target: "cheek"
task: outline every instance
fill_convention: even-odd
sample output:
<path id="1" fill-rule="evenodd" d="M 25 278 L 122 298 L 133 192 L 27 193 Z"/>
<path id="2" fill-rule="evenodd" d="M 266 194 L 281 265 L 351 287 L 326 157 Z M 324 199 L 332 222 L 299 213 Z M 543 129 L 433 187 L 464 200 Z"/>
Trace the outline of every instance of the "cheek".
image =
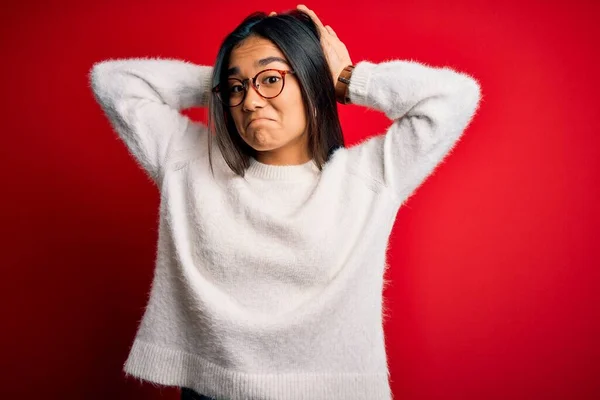
<path id="1" fill-rule="evenodd" d="M 285 126 L 296 130 L 303 130 L 306 125 L 305 109 L 301 94 L 299 89 L 295 87 L 296 91 L 290 91 L 285 98 L 281 99 L 285 101 L 281 103 L 280 111 L 282 119 Z"/>
<path id="2" fill-rule="evenodd" d="M 242 114 L 238 106 L 238 108 L 233 108 L 231 111 L 231 115 L 236 127 L 238 131 L 238 132 L 242 132 L 242 124 L 243 118 Z"/>

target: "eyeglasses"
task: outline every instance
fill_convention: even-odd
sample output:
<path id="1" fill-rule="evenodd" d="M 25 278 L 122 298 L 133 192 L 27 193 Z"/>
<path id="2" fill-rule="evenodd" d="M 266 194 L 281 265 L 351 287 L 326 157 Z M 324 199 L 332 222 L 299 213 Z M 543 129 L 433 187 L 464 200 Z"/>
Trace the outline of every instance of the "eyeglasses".
<path id="1" fill-rule="evenodd" d="M 244 100 L 249 89 L 249 82 L 251 81 L 254 88 L 260 96 L 266 99 L 271 99 L 276 97 L 283 91 L 285 84 L 285 78 L 287 74 L 293 74 L 296 72 L 289 70 L 267 69 L 262 71 L 252 78 L 242 80 L 235 78 L 228 78 L 226 87 L 223 87 L 219 84 L 212 89 L 212 92 L 216 93 L 222 103 L 230 107 L 235 107 L 241 104 Z"/>

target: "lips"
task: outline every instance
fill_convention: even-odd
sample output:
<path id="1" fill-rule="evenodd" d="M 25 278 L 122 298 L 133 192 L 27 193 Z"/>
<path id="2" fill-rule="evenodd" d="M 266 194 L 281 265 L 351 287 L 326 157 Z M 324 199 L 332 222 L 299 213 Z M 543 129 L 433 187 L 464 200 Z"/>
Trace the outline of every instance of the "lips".
<path id="1" fill-rule="evenodd" d="M 260 120 L 268 120 L 272 121 L 272 120 L 268 118 L 264 118 L 262 117 L 260 118 L 255 118 L 251 120 L 247 123 L 246 127 L 248 127 L 252 122 Z"/>

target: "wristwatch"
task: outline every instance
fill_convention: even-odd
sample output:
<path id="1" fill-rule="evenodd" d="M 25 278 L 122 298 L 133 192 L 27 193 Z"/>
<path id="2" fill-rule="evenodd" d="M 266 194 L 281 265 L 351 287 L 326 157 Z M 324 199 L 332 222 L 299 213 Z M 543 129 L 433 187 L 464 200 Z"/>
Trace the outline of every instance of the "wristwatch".
<path id="1" fill-rule="evenodd" d="M 354 65 L 349 65 L 343 69 L 338 78 L 335 87 L 335 93 L 336 99 L 339 103 L 344 104 L 350 104 L 349 92 L 349 88 L 350 78 L 355 67 Z"/>

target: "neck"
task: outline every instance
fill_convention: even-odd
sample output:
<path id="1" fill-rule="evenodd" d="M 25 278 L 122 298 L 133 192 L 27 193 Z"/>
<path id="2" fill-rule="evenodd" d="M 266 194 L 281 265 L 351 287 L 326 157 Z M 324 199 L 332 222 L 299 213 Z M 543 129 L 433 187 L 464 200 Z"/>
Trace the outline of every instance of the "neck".
<path id="1" fill-rule="evenodd" d="M 258 162 L 269 165 L 300 165 L 309 162 L 312 158 L 308 150 L 308 144 L 305 138 L 308 135 L 303 135 L 299 138 L 294 143 L 290 143 L 284 147 L 268 151 L 257 152 L 255 157 Z"/>

